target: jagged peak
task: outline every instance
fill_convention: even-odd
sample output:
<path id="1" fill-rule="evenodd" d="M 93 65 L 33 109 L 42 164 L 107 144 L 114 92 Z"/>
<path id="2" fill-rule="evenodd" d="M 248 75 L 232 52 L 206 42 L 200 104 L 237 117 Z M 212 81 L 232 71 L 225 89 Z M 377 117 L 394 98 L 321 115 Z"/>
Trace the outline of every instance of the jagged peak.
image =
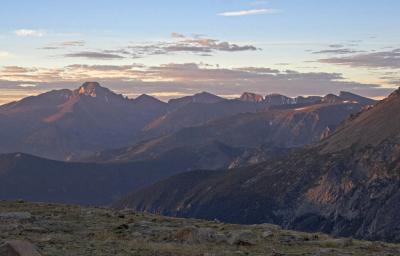
<path id="1" fill-rule="evenodd" d="M 85 95 L 93 97 L 97 97 L 99 94 L 103 94 L 111 92 L 110 91 L 110 90 L 106 88 L 101 86 L 98 82 L 85 82 L 79 87 L 78 92 L 79 95 Z"/>
<path id="2" fill-rule="evenodd" d="M 264 101 L 264 97 L 262 95 L 250 92 L 244 92 L 239 99 L 243 101 L 257 102 L 261 102 Z"/>
<path id="3" fill-rule="evenodd" d="M 276 93 L 272 93 L 265 96 L 264 100 L 267 104 L 278 105 L 295 104 L 296 102 L 296 100 L 290 97 L 280 94 Z"/>
<path id="4" fill-rule="evenodd" d="M 324 96 L 321 101 L 324 103 L 339 103 L 343 102 L 343 99 L 340 97 L 334 94 L 328 94 Z"/>

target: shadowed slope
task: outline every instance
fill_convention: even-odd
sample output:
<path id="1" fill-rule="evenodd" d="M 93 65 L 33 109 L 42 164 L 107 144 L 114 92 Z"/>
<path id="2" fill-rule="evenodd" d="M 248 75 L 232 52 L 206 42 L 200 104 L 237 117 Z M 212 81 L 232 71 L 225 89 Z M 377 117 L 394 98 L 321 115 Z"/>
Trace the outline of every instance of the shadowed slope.
<path id="1" fill-rule="evenodd" d="M 295 152 L 275 160 L 248 167 L 215 173 L 209 172 L 192 172 L 178 175 L 134 193 L 119 203 L 119 207 L 132 207 L 136 209 L 176 216 L 194 217 L 210 219 L 216 218 L 225 221 L 240 223 L 257 223 L 268 222 L 306 231 L 322 231 L 336 235 L 353 236 L 362 238 L 392 241 L 400 241 L 399 220 L 397 216 L 400 205 L 400 146 L 398 110 L 400 107 L 400 94 L 397 90 L 385 100 L 349 120 L 335 133 L 316 146 Z"/>

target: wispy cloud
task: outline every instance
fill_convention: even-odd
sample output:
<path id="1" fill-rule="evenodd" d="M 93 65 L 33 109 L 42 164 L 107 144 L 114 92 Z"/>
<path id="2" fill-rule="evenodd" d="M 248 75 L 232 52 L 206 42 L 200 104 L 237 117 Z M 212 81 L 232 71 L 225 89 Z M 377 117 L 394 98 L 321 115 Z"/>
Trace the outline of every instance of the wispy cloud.
<path id="1" fill-rule="evenodd" d="M 104 59 L 135 59 L 155 55 L 165 55 L 182 53 L 187 54 L 193 54 L 199 56 L 211 56 L 217 52 L 232 52 L 253 51 L 262 50 L 251 44 L 239 44 L 206 37 L 203 35 L 192 35 L 188 36 L 177 32 L 173 32 L 170 39 L 160 41 L 137 43 L 132 43 L 128 45 L 112 49 L 89 49 L 76 52 L 67 52 L 59 56 L 71 58 Z M 48 44 L 40 48 L 42 50 L 52 50 L 65 49 L 75 47 L 83 47 L 87 44 L 85 41 L 65 41 L 63 42 L 56 42 Z"/>
<path id="2" fill-rule="evenodd" d="M 35 84 L 20 84 L 16 86 L 24 88 L 30 88 L 37 87 L 37 85 Z"/>
<path id="3" fill-rule="evenodd" d="M 64 41 L 66 42 L 62 42 L 61 45 L 64 46 L 68 47 L 69 46 L 73 47 L 84 46 L 85 44 L 85 42 L 83 41 Z"/>
<path id="4" fill-rule="evenodd" d="M 312 52 L 314 54 L 335 54 L 339 55 L 346 54 L 360 53 L 361 51 L 356 50 L 347 48 L 337 48 L 333 49 L 329 49 L 323 50 Z"/>
<path id="5" fill-rule="evenodd" d="M 240 45 L 230 42 L 209 38 L 199 35 L 188 36 L 175 32 L 171 34 L 172 40 L 166 40 L 162 41 L 133 44 L 127 46 L 114 49 L 91 50 L 68 53 L 61 56 L 64 56 L 62 57 L 96 59 L 135 59 L 155 55 L 166 55 L 182 53 L 193 54 L 199 56 L 211 56 L 217 52 L 232 52 L 253 51 L 262 50 L 251 44 Z M 78 41 L 66 42 L 61 45 L 49 45 L 40 49 L 52 50 L 64 48 L 72 46 L 79 46 L 85 44 Z"/>
<path id="6" fill-rule="evenodd" d="M 82 47 L 86 45 L 85 41 L 63 41 L 65 42 L 53 43 L 52 43 L 38 49 L 47 50 L 64 49 L 70 47 Z"/>
<path id="7" fill-rule="evenodd" d="M 191 53 L 200 55 L 205 56 L 209 56 L 213 53 L 218 51 L 223 52 L 255 51 L 260 49 L 252 45 L 240 45 L 233 43 L 205 37 L 203 36 L 186 36 L 182 34 L 176 32 L 171 34 L 173 41 L 164 41 L 153 43 L 141 45 L 132 45 L 128 47 L 128 48 L 134 56 L 154 55 L 158 55 L 182 52 Z"/>
<path id="8" fill-rule="evenodd" d="M 343 65 L 353 67 L 379 68 L 389 68 L 400 69 L 400 48 L 392 50 L 388 51 L 374 52 L 369 53 L 357 54 L 351 56 L 341 57 L 335 57 L 323 59 L 320 59 L 319 62 L 332 64 Z"/>
<path id="9" fill-rule="evenodd" d="M 90 51 L 80 51 L 82 52 L 70 53 L 64 55 L 65 57 L 78 58 L 97 59 L 104 60 L 117 59 L 121 59 L 125 58 L 124 56 L 116 54 L 102 52 Z"/>
<path id="10" fill-rule="evenodd" d="M 41 37 L 45 35 L 47 33 L 43 30 L 39 30 L 27 29 L 19 29 L 14 31 L 14 34 L 21 37 Z"/>
<path id="11" fill-rule="evenodd" d="M 342 48 L 345 46 L 342 44 L 330 44 L 329 47 L 332 48 Z"/>
<path id="12" fill-rule="evenodd" d="M 185 38 L 185 35 L 181 34 L 182 33 L 173 32 L 172 34 L 171 32 L 171 37 L 174 38 Z"/>
<path id="13" fill-rule="evenodd" d="M 273 14 L 281 12 L 281 10 L 275 9 L 271 9 L 264 8 L 260 9 L 253 9 L 234 11 L 230 11 L 226 12 L 218 13 L 219 16 L 231 17 L 238 16 L 252 15 L 261 14 Z"/>

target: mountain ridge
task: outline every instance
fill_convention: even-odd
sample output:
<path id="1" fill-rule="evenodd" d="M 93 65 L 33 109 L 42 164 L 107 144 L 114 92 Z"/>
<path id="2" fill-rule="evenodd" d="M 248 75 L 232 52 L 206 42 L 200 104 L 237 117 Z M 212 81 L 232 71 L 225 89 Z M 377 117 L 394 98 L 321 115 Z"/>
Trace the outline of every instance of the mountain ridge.
<path id="1" fill-rule="evenodd" d="M 216 218 L 227 222 L 253 224 L 266 222 L 278 224 L 285 227 L 310 232 L 320 231 L 339 236 L 352 236 L 358 238 L 399 242 L 400 232 L 397 228 L 400 224 L 397 215 L 400 203 L 400 165 L 399 150 L 400 146 L 398 109 L 400 108 L 400 93 L 398 89 L 386 99 L 354 116 L 335 132 L 316 145 L 297 150 L 274 160 L 236 169 L 214 172 L 189 172 L 170 177 L 151 186 L 135 191 L 129 196 L 117 203 L 116 207 L 130 207 L 138 210 L 173 216 L 212 219 Z"/>
<path id="2" fill-rule="evenodd" d="M 86 159 L 85 161 L 112 161 L 113 158 L 126 161 L 151 157 L 175 147 L 188 146 L 201 146 L 209 142 L 218 141 L 227 145 L 246 149 L 255 148 L 265 145 L 270 145 L 270 147 L 283 148 L 301 147 L 314 142 L 318 142 L 322 136 L 334 130 L 348 115 L 356 113 L 362 109 L 363 105 L 352 103 L 328 104 L 303 105 L 298 108 L 296 104 L 292 108 L 274 109 L 269 109 L 257 112 L 240 113 L 212 120 L 204 124 L 191 127 L 184 127 L 180 129 L 171 129 L 169 133 L 165 133 L 161 136 L 157 136 L 153 139 L 145 140 L 133 146 L 119 149 L 113 152 L 109 151 L 100 152 L 93 158 Z M 246 103 L 251 109 L 254 103 Z M 213 104 L 208 104 L 209 107 L 213 107 Z M 215 104 L 226 104 L 227 102 Z"/>
<path id="3" fill-rule="evenodd" d="M 0 137 L 5 142 L 0 148 L 0 152 L 4 153 L 16 151 L 20 151 L 54 159 L 66 159 L 75 154 L 85 154 L 102 149 L 125 146 L 133 143 L 135 135 L 149 122 L 167 111 L 165 103 L 150 97 L 140 97 L 131 100 L 104 87 L 95 82 L 88 82 L 74 90 L 58 90 L 26 98 L 20 101 L 4 105 L 0 109 Z"/>

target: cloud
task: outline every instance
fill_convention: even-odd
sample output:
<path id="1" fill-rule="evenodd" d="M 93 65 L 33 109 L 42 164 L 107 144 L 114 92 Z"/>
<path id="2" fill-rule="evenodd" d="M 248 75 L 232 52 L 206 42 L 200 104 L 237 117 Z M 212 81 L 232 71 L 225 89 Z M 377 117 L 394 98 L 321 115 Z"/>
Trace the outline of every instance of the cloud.
<path id="1" fill-rule="evenodd" d="M 85 80 L 96 80 L 109 87 L 137 93 L 165 93 L 178 93 L 189 94 L 201 91 L 208 91 L 222 95 L 240 94 L 244 91 L 251 91 L 262 94 L 273 93 L 282 93 L 291 96 L 336 93 L 342 90 L 350 91 L 373 97 L 388 95 L 392 89 L 380 87 L 379 85 L 353 82 L 348 81 L 339 73 L 311 72 L 300 72 L 293 70 L 280 70 L 263 67 L 222 68 L 212 65 L 189 63 L 180 64 L 172 63 L 155 66 L 146 66 L 134 63 L 129 65 L 84 65 L 78 64 L 52 69 L 8 66 L 0 69 L 0 75 L 3 79 L 0 83 L 0 87 L 13 85 L 16 89 L 21 84 L 37 84 L 38 90 L 45 87 L 50 89 L 63 87 L 68 88 L 75 88 Z"/>
<path id="2" fill-rule="evenodd" d="M 71 47 L 76 47 L 83 46 L 85 45 L 85 41 L 66 41 L 61 43 L 62 46 Z"/>
<path id="3" fill-rule="evenodd" d="M 38 49 L 45 50 L 52 50 L 61 49 L 61 47 L 57 46 L 45 46 Z"/>
<path id="4" fill-rule="evenodd" d="M 400 47 L 399 49 L 395 49 L 388 51 L 375 52 L 359 54 L 343 57 L 337 57 L 321 59 L 320 58 L 319 62 L 332 64 L 343 65 L 353 67 L 379 68 L 389 68 L 400 69 Z"/>
<path id="5" fill-rule="evenodd" d="M 71 47 L 81 47 L 85 46 L 86 42 L 84 41 L 63 41 L 65 42 L 52 43 L 38 49 L 47 50 L 64 49 Z"/>
<path id="6" fill-rule="evenodd" d="M 182 52 L 187 53 L 197 54 L 201 56 L 210 56 L 216 51 L 225 52 L 255 51 L 260 49 L 252 45 L 240 45 L 233 43 L 205 37 L 200 35 L 190 37 L 182 34 L 172 33 L 173 41 L 162 41 L 154 43 L 150 43 L 142 45 L 132 45 L 128 47 L 125 51 L 129 50 L 131 55 L 135 56 L 158 55 L 162 55 Z"/>
<path id="7" fill-rule="evenodd" d="M 5 66 L 2 68 L 2 72 L 9 73 L 13 73 L 17 74 L 24 73 L 33 72 L 37 70 L 34 68 L 29 68 L 17 66 Z"/>
<path id="8" fill-rule="evenodd" d="M 82 58 L 93 59 L 104 60 L 117 59 L 121 59 L 125 58 L 124 56 L 116 54 L 102 52 L 88 51 L 80 51 L 82 52 L 70 53 L 64 55 L 65 57 L 74 58 Z"/>
<path id="9" fill-rule="evenodd" d="M 243 51 L 254 51 L 258 49 L 254 46 L 250 45 L 245 45 L 241 46 L 227 42 L 218 42 L 217 40 L 209 39 L 193 39 L 184 41 L 171 45 L 166 46 L 161 48 L 161 50 L 165 50 L 165 52 L 177 52 L 181 51 L 188 52 L 204 52 L 208 53 L 214 51 L 224 51 L 228 52 Z"/>
<path id="10" fill-rule="evenodd" d="M 171 32 L 171 37 L 174 38 L 185 38 L 185 35 L 175 32 L 173 32 L 172 34 Z"/>
<path id="11" fill-rule="evenodd" d="M 263 67 L 245 67 L 236 69 L 237 70 L 249 72 L 253 72 L 261 74 L 276 74 L 280 73 L 280 71 L 276 69 L 274 69 Z"/>
<path id="12" fill-rule="evenodd" d="M 328 46 L 331 48 L 342 48 L 345 46 L 342 44 L 332 44 Z"/>
<path id="13" fill-rule="evenodd" d="M 39 93 L 43 93 L 47 90 L 45 89 L 38 89 L 35 87 L 19 87 L 18 84 L 13 83 L 13 84 L 8 81 L 6 81 L 0 80 L 0 105 L 4 104 L 21 99 L 21 98 L 39 94 Z"/>
<path id="14" fill-rule="evenodd" d="M 38 86 L 35 84 L 20 84 L 17 86 L 24 88 L 33 88 Z"/>
<path id="15" fill-rule="evenodd" d="M 24 29 L 19 29 L 14 31 L 14 32 L 17 36 L 24 37 L 41 37 L 45 35 L 46 33 L 46 32 L 42 30 Z"/>
<path id="16" fill-rule="evenodd" d="M 219 16 L 231 17 L 238 16 L 252 15 L 259 14 L 273 14 L 281 12 L 280 10 L 276 9 L 268 9 L 264 8 L 262 9 L 251 9 L 247 10 L 233 11 L 218 13 Z"/>
<path id="17" fill-rule="evenodd" d="M 67 66 L 65 67 L 68 69 L 76 70 L 91 71 L 126 71 L 131 70 L 135 68 L 142 68 L 146 67 L 142 64 L 138 64 L 134 63 L 136 64 L 124 65 L 93 65 L 79 64 L 75 64 Z"/>
<path id="18" fill-rule="evenodd" d="M 361 51 L 345 48 L 338 48 L 336 49 L 331 49 L 323 50 L 312 52 L 314 54 L 346 54 L 350 54 L 357 53 L 361 52 Z"/>
<path id="19" fill-rule="evenodd" d="M 141 58 L 143 57 L 155 55 L 165 55 L 181 53 L 192 54 L 200 56 L 211 56 L 217 52 L 231 52 L 252 51 L 261 50 L 258 48 L 249 44 L 241 45 L 234 43 L 206 37 L 202 35 L 196 35 L 186 36 L 186 35 L 175 32 L 171 34 L 171 39 L 162 41 L 152 42 L 147 42 L 136 44 L 131 44 L 127 46 L 114 49 L 90 50 L 67 53 L 61 56 L 72 58 L 105 59 Z M 66 49 L 72 47 L 83 47 L 86 43 L 83 41 L 67 41 L 63 42 L 49 44 L 41 48 L 43 50 L 49 50 Z"/>

